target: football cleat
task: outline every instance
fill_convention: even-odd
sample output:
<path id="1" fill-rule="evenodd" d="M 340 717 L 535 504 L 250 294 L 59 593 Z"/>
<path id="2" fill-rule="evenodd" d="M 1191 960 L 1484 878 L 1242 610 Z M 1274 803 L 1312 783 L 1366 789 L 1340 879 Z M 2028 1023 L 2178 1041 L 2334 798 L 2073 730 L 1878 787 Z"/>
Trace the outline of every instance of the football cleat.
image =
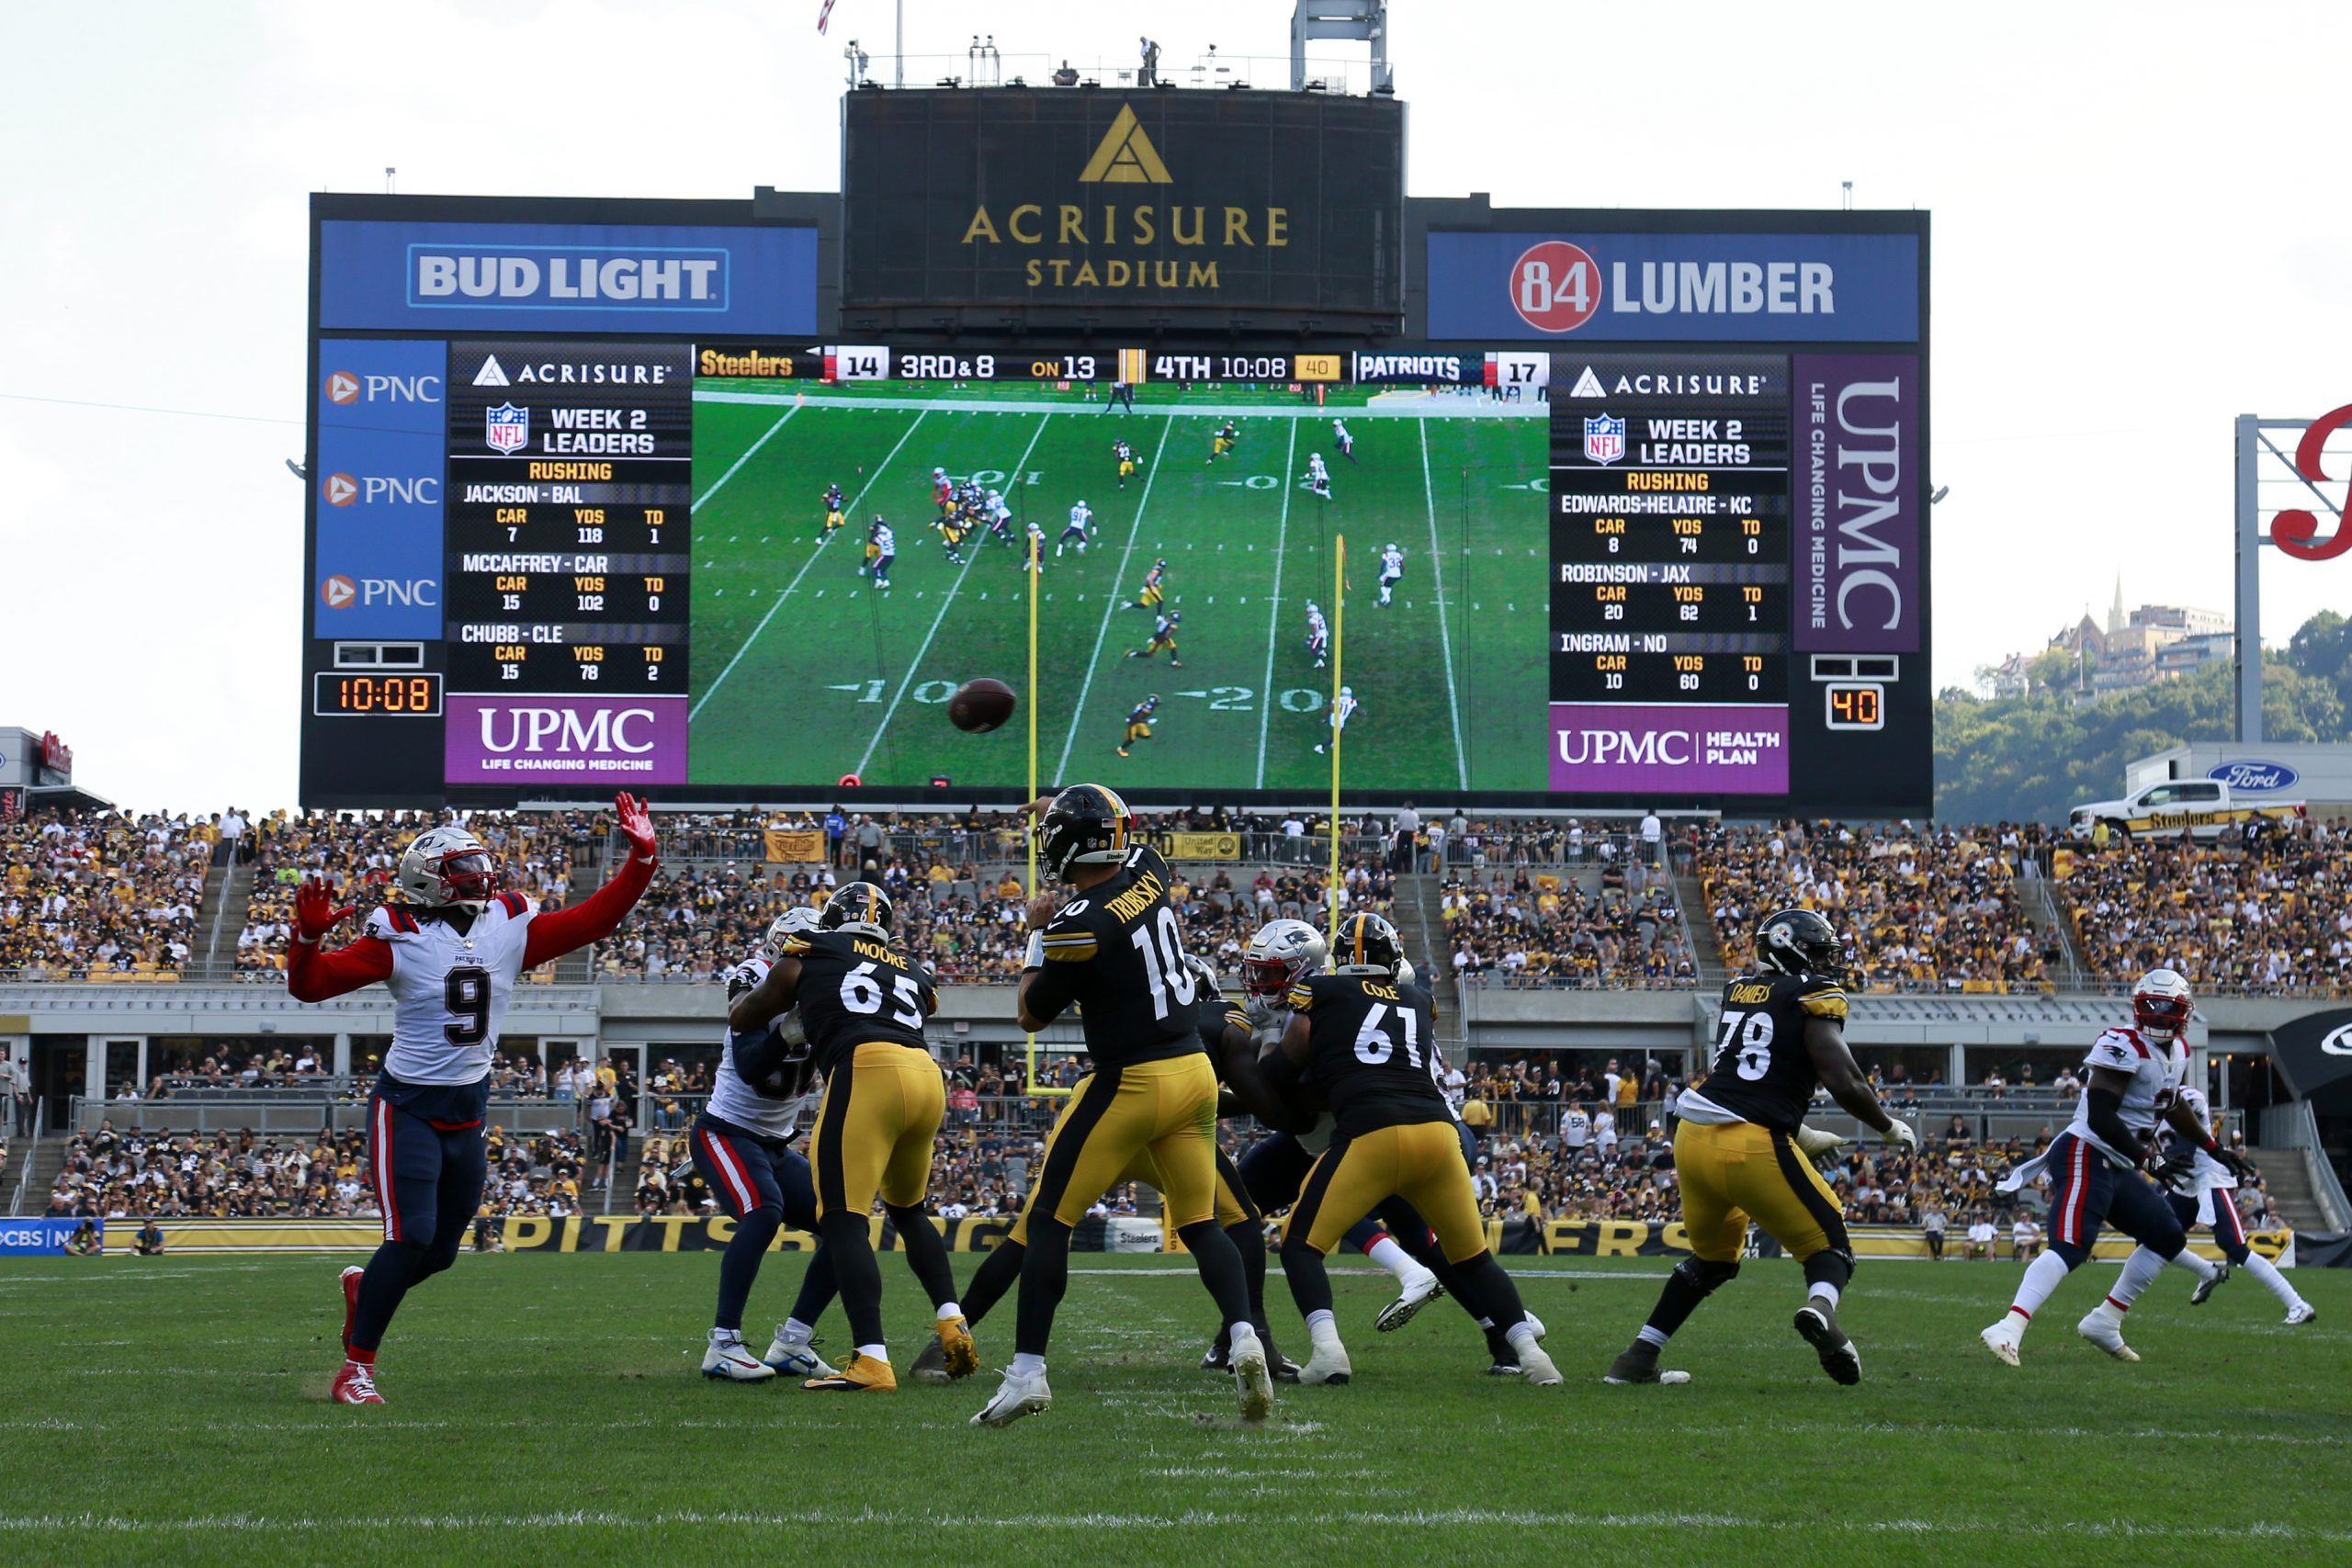
<path id="1" fill-rule="evenodd" d="M 815 1352 L 813 1339 L 800 1340 L 787 1337 L 780 1324 L 775 1336 L 763 1359 L 763 1362 L 781 1376 L 804 1379 L 833 1377 L 838 1371 Z"/>
<path id="2" fill-rule="evenodd" d="M 1817 1351 L 1822 1368 L 1833 1381 L 1844 1386 L 1857 1385 L 1862 1376 L 1858 1350 L 1838 1325 L 1834 1306 L 1823 1298 L 1810 1297 L 1794 1316 L 1794 1328 Z"/>
<path id="3" fill-rule="evenodd" d="M 2200 1280 L 2191 1293 L 2189 1303 L 2192 1306 L 2203 1304 L 2219 1286 L 2228 1281 L 2231 1277 L 2232 1269 L 2228 1261 L 2224 1259 L 2215 1262 L 2215 1274 L 2210 1279 Z"/>
<path id="4" fill-rule="evenodd" d="M 1406 1279 L 1400 1295 L 1382 1309 L 1375 1319 L 1376 1332 L 1393 1332 L 1406 1325 L 1426 1303 L 1443 1294 L 1443 1287 L 1434 1272 L 1425 1268 L 1417 1267 L 1415 1273 Z"/>
<path id="5" fill-rule="evenodd" d="M 893 1369 L 888 1361 L 854 1352 L 843 1369 L 828 1376 L 812 1379 L 803 1383 L 804 1390 L 815 1392 L 895 1392 L 898 1386 Z"/>
<path id="6" fill-rule="evenodd" d="M 373 1382 L 371 1368 L 356 1362 L 346 1361 L 334 1382 L 331 1395 L 333 1403 L 347 1404 L 382 1404 L 386 1403 Z"/>
<path id="7" fill-rule="evenodd" d="M 2306 1302 L 2298 1302 L 2288 1313 L 2284 1320 L 2285 1325 L 2290 1326 L 2309 1323 L 2317 1317 L 2316 1309 Z"/>
<path id="8" fill-rule="evenodd" d="M 958 1379 L 971 1375 L 979 1370 L 980 1364 L 976 1346 L 965 1316 L 936 1319 L 938 1341 L 942 1348 L 945 1369 L 950 1378 Z"/>
<path id="9" fill-rule="evenodd" d="M 2082 1337 L 2117 1359 L 2128 1362 L 2137 1362 L 2142 1359 L 2123 1339 L 2120 1330 L 2120 1315 L 2110 1311 L 2102 1303 L 2078 1321 L 2077 1331 Z"/>
<path id="10" fill-rule="evenodd" d="M 939 1340 L 933 1339 L 923 1346 L 910 1364 L 910 1376 L 915 1382 L 931 1384 L 944 1384 L 952 1381 L 944 1348 Z"/>
<path id="11" fill-rule="evenodd" d="M 1002 1427 L 1024 1416 L 1044 1412 L 1050 1408 L 1053 1396 L 1043 1371 L 1026 1378 L 1007 1367 L 998 1391 L 986 1406 L 971 1419 L 971 1424 Z"/>
<path id="12" fill-rule="evenodd" d="M 1305 1385 L 1345 1385 L 1351 1380 L 1351 1365 L 1342 1344 L 1335 1338 L 1317 1346 L 1309 1360 L 1301 1371 L 1298 1381 Z"/>
<path id="13" fill-rule="evenodd" d="M 346 1267 L 341 1271 L 339 1281 L 345 1305 L 345 1312 L 342 1341 L 345 1348 L 349 1349 L 361 1281 L 365 1272 L 364 1268 L 355 1265 Z"/>
<path id="14" fill-rule="evenodd" d="M 1519 1350 L 1521 1369 L 1527 1382 L 1536 1386 L 1559 1386 L 1565 1380 L 1547 1353 L 1532 1342 Z"/>
<path id="15" fill-rule="evenodd" d="M 740 1339 L 708 1343 L 701 1366 L 702 1375 L 707 1379 L 751 1382 L 766 1381 L 777 1377 L 777 1369 L 752 1356 Z"/>
<path id="16" fill-rule="evenodd" d="M 2022 1321 L 2015 1312 L 2005 1314 L 2002 1320 L 1980 1331 L 1980 1339 L 1987 1350 L 2005 1364 L 2013 1367 L 2020 1365 L 2018 1349 L 2022 1332 Z"/>
<path id="17" fill-rule="evenodd" d="M 1230 1358 L 1236 1382 L 1239 1412 L 1244 1422 L 1262 1422 L 1272 1413 L 1273 1394 L 1266 1346 L 1253 1332 L 1245 1337 L 1236 1334 Z"/>
<path id="18" fill-rule="evenodd" d="M 1659 1348 L 1643 1340 L 1637 1340 L 1615 1359 L 1603 1380 L 1605 1383 L 1615 1385 L 1679 1385 L 1688 1383 L 1691 1379 L 1687 1371 L 1661 1369 L 1658 1365 Z"/>

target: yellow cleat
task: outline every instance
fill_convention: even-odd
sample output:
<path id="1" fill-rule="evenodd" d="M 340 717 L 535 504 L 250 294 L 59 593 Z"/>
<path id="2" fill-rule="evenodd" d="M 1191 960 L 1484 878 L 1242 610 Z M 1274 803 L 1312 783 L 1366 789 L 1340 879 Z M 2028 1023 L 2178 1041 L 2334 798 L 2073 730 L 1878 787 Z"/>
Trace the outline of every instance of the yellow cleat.
<path id="1" fill-rule="evenodd" d="M 981 1368 L 976 1345 L 965 1317 L 959 1316 L 937 1319 L 937 1332 L 944 1356 L 947 1373 L 951 1379 L 959 1379 L 972 1375 Z"/>
<path id="2" fill-rule="evenodd" d="M 804 1390 L 822 1392 L 895 1392 L 898 1386 L 890 1362 L 854 1352 L 845 1367 L 832 1376 L 809 1380 L 802 1385 Z"/>

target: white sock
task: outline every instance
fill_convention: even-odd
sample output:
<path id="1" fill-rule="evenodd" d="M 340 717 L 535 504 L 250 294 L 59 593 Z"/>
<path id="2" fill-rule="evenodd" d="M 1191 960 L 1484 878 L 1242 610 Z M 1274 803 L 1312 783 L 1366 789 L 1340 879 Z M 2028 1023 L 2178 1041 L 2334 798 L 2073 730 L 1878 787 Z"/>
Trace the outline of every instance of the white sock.
<path id="1" fill-rule="evenodd" d="M 795 1319 L 787 1319 L 778 1336 L 788 1342 L 806 1344 L 813 1339 L 814 1330 L 813 1326 Z"/>
<path id="2" fill-rule="evenodd" d="M 2249 1252 L 2246 1261 L 2240 1266 L 2259 1280 L 2290 1310 L 2305 1304 L 2295 1288 L 2272 1262 L 2257 1253 Z"/>
<path id="3" fill-rule="evenodd" d="M 1016 1352 L 1012 1359 L 1010 1369 L 1013 1375 L 1023 1378 L 1042 1377 L 1046 1370 L 1044 1358 L 1034 1354 Z"/>
<path id="4" fill-rule="evenodd" d="M 740 1345 L 742 1341 L 740 1329 L 727 1329 L 715 1326 L 709 1332 L 709 1341 L 712 1346 L 717 1347 L 731 1344 Z"/>
<path id="5" fill-rule="evenodd" d="M 951 1301 L 938 1305 L 935 1310 L 936 1319 L 944 1320 L 963 1317 L 964 1314 L 958 1303 Z"/>
<path id="6" fill-rule="evenodd" d="M 1841 1292 L 1838 1286 L 1826 1280 L 1810 1284 L 1808 1297 L 1825 1300 L 1833 1310 L 1841 1299 Z"/>
<path id="7" fill-rule="evenodd" d="M 1422 1271 L 1422 1268 L 1401 1245 L 1391 1236 L 1384 1235 L 1366 1248 L 1366 1254 L 1371 1259 L 1403 1281 Z"/>
<path id="8" fill-rule="evenodd" d="M 2165 1260 L 2170 1265 L 2180 1268 L 2193 1274 L 2201 1280 L 2211 1280 L 2217 1277 L 2218 1271 L 2213 1264 L 2184 1247 L 2181 1251 Z"/>
<path id="9" fill-rule="evenodd" d="M 2164 1259 L 2146 1247 L 2139 1247 L 2130 1255 L 2114 1285 L 2108 1293 L 2107 1302 L 2120 1313 L 2128 1310 L 2148 1285 L 2158 1276 L 2164 1266 Z"/>
<path id="10" fill-rule="evenodd" d="M 1253 1325 L 1246 1321 L 1239 1321 L 1231 1325 L 1228 1331 L 1228 1350 L 1248 1348 L 1256 1345 L 1258 1337 Z"/>
<path id="11" fill-rule="evenodd" d="M 1312 1337 L 1319 1338 L 1326 1330 L 1335 1330 L 1335 1314 L 1329 1309 L 1319 1309 L 1306 1314 L 1305 1321 Z"/>
<path id="12" fill-rule="evenodd" d="M 2024 1322 L 2029 1321 L 2064 1279 L 2070 1270 L 2063 1258 L 2053 1252 L 2045 1252 L 2028 1266 L 2024 1278 L 2013 1300 L 2009 1313 L 2020 1320 L 2018 1328 L 2021 1333 Z"/>
<path id="13" fill-rule="evenodd" d="M 1668 1342 L 1669 1337 L 1667 1332 L 1646 1323 L 1637 1333 L 1637 1340 L 1663 1349 Z"/>
<path id="14" fill-rule="evenodd" d="M 1506 1337 L 1510 1343 L 1524 1349 L 1532 1348 L 1537 1343 L 1534 1325 L 1523 1317 L 1507 1331 Z"/>
<path id="15" fill-rule="evenodd" d="M 887 1362 L 888 1359 L 886 1346 L 879 1343 L 856 1346 L 858 1355 Z"/>

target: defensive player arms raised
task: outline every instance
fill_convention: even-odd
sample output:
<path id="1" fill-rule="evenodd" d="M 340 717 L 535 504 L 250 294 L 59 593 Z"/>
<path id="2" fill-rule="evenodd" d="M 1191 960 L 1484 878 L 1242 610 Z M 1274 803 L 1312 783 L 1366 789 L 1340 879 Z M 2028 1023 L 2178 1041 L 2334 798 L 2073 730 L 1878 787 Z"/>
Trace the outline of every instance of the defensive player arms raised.
<path id="1" fill-rule="evenodd" d="M 625 792 L 616 797 L 616 822 L 632 848 L 627 862 L 598 891 L 578 906 L 538 913 L 528 929 L 523 967 L 537 966 L 612 934 L 643 894 L 659 864 L 654 831 L 644 805 Z M 307 878 L 295 891 L 295 935 L 289 948 L 287 974 L 288 993 L 302 1002 L 320 1002 L 390 978 L 393 963 L 391 944 L 369 935 L 334 951 L 322 951 L 321 939 L 339 922 L 356 912 L 355 906 L 336 907 L 325 883 Z"/>

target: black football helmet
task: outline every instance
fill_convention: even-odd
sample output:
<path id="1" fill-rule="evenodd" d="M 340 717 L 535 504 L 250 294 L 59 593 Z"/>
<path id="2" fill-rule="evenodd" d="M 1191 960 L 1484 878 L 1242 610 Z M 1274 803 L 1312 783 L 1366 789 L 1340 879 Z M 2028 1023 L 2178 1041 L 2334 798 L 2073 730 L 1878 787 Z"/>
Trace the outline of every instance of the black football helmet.
<path id="1" fill-rule="evenodd" d="M 1400 937 L 1392 923 L 1380 915 L 1367 912 L 1351 915 L 1341 920 L 1332 950 L 1337 975 L 1376 976 L 1393 978 L 1404 960 Z"/>
<path id="2" fill-rule="evenodd" d="M 1767 967 L 1792 976 L 1813 976 L 1838 981 L 1844 979 L 1845 950 L 1843 940 L 1823 916 L 1804 908 L 1787 908 L 1770 914 L 1758 925 L 1753 940 L 1758 961 Z"/>
<path id="3" fill-rule="evenodd" d="M 885 938 L 888 937 L 895 915 L 891 898 L 879 886 L 858 880 L 842 886 L 826 904 L 820 917 L 820 929 L 857 932 Z"/>
<path id="4" fill-rule="evenodd" d="M 1129 847 L 1133 818 L 1130 809 L 1114 791 L 1098 784 L 1085 784 L 1068 787 L 1056 795 L 1034 830 L 1040 862 L 1057 880 L 1067 881 L 1071 866 L 1114 863 L 1123 860 Z"/>

